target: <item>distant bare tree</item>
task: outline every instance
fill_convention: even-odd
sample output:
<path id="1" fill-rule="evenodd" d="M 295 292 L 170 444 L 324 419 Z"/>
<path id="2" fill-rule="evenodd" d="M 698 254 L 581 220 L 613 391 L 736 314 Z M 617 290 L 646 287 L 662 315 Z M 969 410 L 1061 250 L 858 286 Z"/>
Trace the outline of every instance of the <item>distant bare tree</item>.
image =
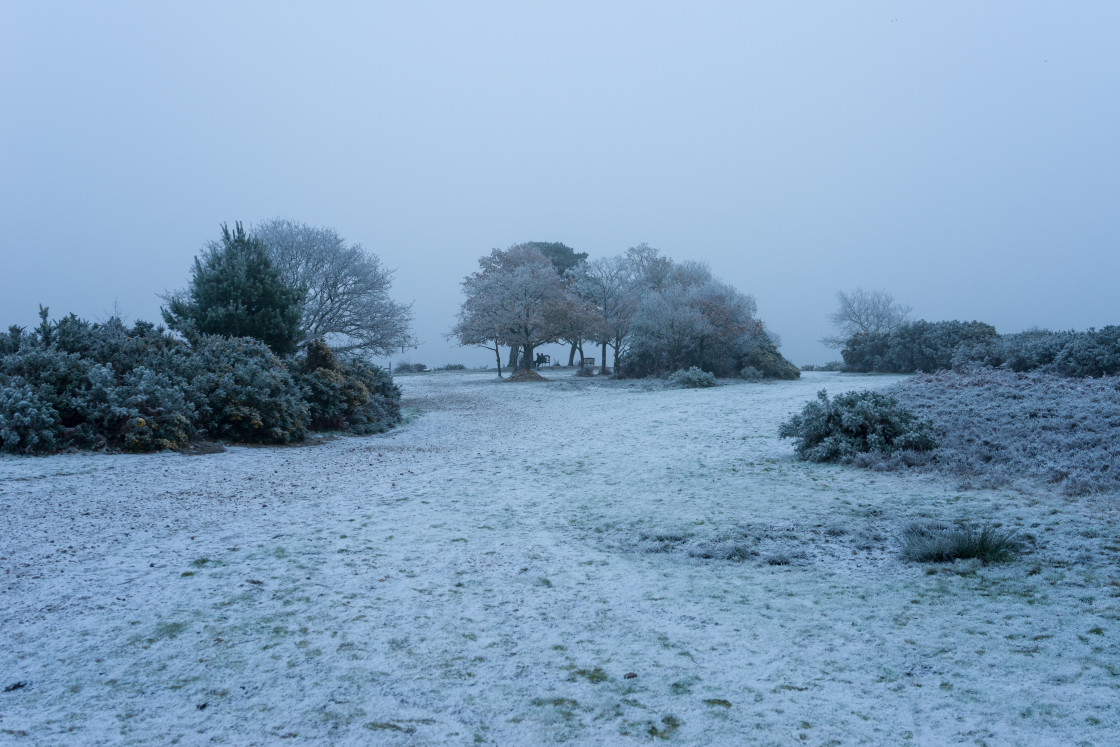
<path id="1" fill-rule="evenodd" d="M 912 310 L 910 306 L 896 302 L 892 295 L 884 290 L 866 290 L 859 288 L 849 292 L 838 291 L 836 295 L 838 303 L 838 308 L 827 317 L 837 330 L 838 334 L 822 338 L 822 342 L 834 348 L 841 348 L 849 338 L 857 334 L 887 334 L 907 322 Z"/>
<path id="2" fill-rule="evenodd" d="M 359 244 L 349 244 L 333 229 L 312 227 L 284 219 L 273 219 L 254 227 L 253 234 L 265 244 L 271 258 L 286 282 L 304 288 L 305 298 L 300 328 L 300 344 L 324 337 L 334 349 L 383 356 L 396 350 L 416 346 L 410 328 L 412 318 L 411 305 L 398 303 L 389 297 L 394 272 L 383 266 L 377 256 L 364 250 Z"/>

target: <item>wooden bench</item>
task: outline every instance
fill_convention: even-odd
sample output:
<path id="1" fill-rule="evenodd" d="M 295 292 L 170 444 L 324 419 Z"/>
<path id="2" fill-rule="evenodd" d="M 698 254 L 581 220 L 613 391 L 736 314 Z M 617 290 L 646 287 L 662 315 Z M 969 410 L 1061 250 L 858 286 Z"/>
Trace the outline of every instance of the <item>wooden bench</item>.
<path id="1" fill-rule="evenodd" d="M 591 357 L 585 357 L 581 359 L 581 367 L 594 367 L 595 363 L 595 358 Z"/>
<path id="2" fill-rule="evenodd" d="M 549 354 L 537 354 L 534 361 L 534 367 L 539 368 L 543 365 L 547 366 L 551 364 L 551 359 Z"/>

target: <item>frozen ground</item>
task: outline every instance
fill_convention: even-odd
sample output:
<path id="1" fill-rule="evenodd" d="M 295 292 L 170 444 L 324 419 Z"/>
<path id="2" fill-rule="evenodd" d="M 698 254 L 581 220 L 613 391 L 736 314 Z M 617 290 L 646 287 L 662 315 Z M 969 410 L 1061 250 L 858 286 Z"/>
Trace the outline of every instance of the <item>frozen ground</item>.
<path id="1" fill-rule="evenodd" d="M 708 390 L 662 390 L 648 385 L 563 378 L 544 384 L 500 384 L 484 372 L 401 377 L 412 421 L 388 434 L 297 448 L 238 448 L 206 456 L 85 454 L 0 459 L 0 688 L 0 716 L 0 742 L 27 743 L 475 743 L 619 743 L 667 740 L 696 744 L 866 743 L 1113 744 L 1120 742 L 1120 546 L 1117 497 L 1065 498 L 1038 492 L 960 490 L 943 479 L 795 462 L 791 444 L 775 438 L 778 422 L 826 386 L 830 391 L 887 386 L 897 378 L 810 373 L 800 382 L 730 385 Z M 921 566 L 897 558 L 899 527 L 922 518 L 995 522 L 1021 530 L 1029 551 L 1005 566 Z"/>

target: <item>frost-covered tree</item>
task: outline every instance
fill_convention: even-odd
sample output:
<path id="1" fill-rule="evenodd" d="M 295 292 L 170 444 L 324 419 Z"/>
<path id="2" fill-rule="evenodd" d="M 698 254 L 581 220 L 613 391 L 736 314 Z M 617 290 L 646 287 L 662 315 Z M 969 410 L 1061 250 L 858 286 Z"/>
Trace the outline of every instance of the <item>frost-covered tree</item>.
<path id="1" fill-rule="evenodd" d="M 837 291 L 837 308 L 827 317 L 838 332 L 834 335 L 822 338 L 822 342 L 834 348 L 841 348 L 854 335 L 882 335 L 889 334 L 907 322 L 912 310 L 910 306 L 897 302 L 891 294 L 884 290 L 867 290 L 857 288 L 851 292 Z"/>
<path id="2" fill-rule="evenodd" d="M 220 241 L 211 241 L 195 260 L 189 285 L 185 290 L 166 296 L 162 314 L 169 327 L 187 335 L 213 334 L 231 337 L 250 337 L 263 341 L 276 353 L 281 355 L 294 352 L 298 348 L 303 289 L 285 281 L 260 240 L 247 234 L 239 221 L 232 232 L 222 223 Z"/>
<path id="3" fill-rule="evenodd" d="M 607 370 L 607 345 L 614 349 L 614 365 L 617 371 L 621 350 L 629 332 L 631 323 L 640 297 L 633 264 L 623 257 L 607 257 L 583 263 L 572 272 L 572 287 L 576 294 L 590 303 L 595 312 L 594 334 L 590 337 L 602 346 L 602 374 Z"/>
<path id="4" fill-rule="evenodd" d="M 304 289 L 303 311 L 299 327 L 300 345 L 322 337 L 337 351 L 350 351 L 380 356 L 415 345 L 410 329 L 412 318 L 411 305 L 396 302 L 389 296 L 394 272 L 383 266 L 377 256 L 363 249 L 360 244 L 348 244 L 334 229 L 313 227 L 278 217 L 253 228 L 253 235 L 264 243 L 270 256 L 286 282 Z"/>
<path id="5" fill-rule="evenodd" d="M 564 331 L 565 300 L 568 292 L 549 260 L 539 250 L 523 245 L 516 245 L 504 250 L 496 249 L 479 260 L 480 270 L 467 277 L 462 284 L 466 298 L 460 312 L 460 321 L 464 337 L 455 333 L 463 344 L 479 344 L 479 334 L 488 336 L 492 326 L 495 343 L 518 348 L 523 352 L 521 366 L 527 370 L 532 364 L 534 347 L 557 341 Z"/>

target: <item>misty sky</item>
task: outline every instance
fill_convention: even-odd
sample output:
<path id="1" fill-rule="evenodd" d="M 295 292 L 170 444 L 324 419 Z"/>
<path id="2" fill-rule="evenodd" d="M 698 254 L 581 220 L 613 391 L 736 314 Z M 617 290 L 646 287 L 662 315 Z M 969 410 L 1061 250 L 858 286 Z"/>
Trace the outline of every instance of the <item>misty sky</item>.
<path id="1" fill-rule="evenodd" d="M 415 332 L 424 345 L 403 357 L 427 363 L 491 364 L 493 354 L 444 342 L 460 300 L 459 282 L 490 249 L 524 241 L 562 241 L 597 258 L 645 241 L 676 259 L 706 259 L 718 277 L 757 297 L 761 317 L 784 338 L 783 352 L 798 364 L 838 358 L 818 343 L 838 289 L 884 287 L 926 319 L 981 319 L 1006 332 L 1030 327 L 1083 328 L 1120 322 L 1120 2 L 757 3 L 45 3 L 3 0 L 0 11 L 0 324 L 33 324 L 40 302 L 52 311 L 103 319 L 116 302 L 131 319 L 159 319 L 157 292 L 184 286 L 192 258 L 224 221 L 252 224 L 277 215 L 337 230 L 398 269 L 394 296 L 415 303 Z"/>

